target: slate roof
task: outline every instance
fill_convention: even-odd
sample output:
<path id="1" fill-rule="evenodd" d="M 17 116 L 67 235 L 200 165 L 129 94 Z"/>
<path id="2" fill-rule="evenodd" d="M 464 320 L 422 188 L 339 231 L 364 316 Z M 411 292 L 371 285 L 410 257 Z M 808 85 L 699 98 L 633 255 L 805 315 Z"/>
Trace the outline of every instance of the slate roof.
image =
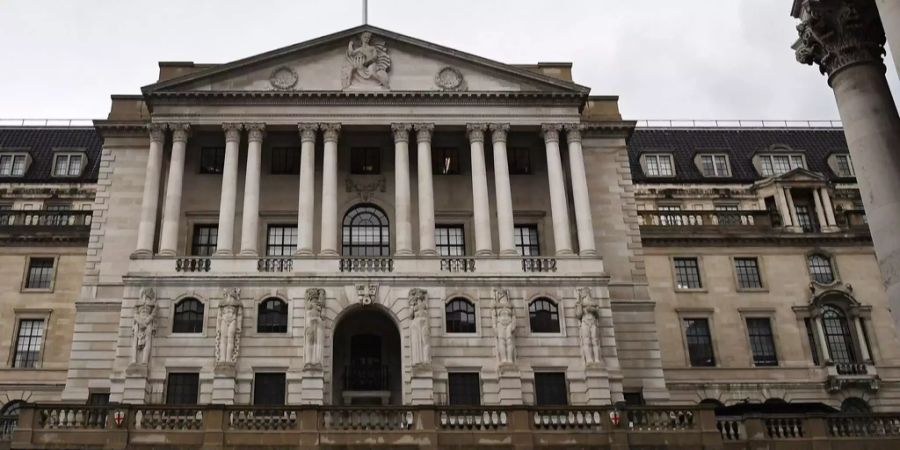
<path id="1" fill-rule="evenodd" d="M 23 177 L 9 177 L 0 176 L 0 183 L 93 183 L 97 181 L 102 142 L 101 137 L 93 127 L 0 127 L 0 152 L 11 151 L 30 153 L 32 159 L 32 163 Z M 85 168 L 80 177 L 55 177 L 51 176 L 54 149 L 64 150 L 81 149 L 87 154 L 87 162 Z"/>
<path id="2" fill-rule="evenodd" d="M 831 181 L 853 181 L 853 179 L 840 178 L 828 167 L 827 159 L 832 153 L 849 153 L 843 131 L 838 128 L 776 128 L 769 129 L 747 128 L 637 128 L 628 142 L 629 156 L 633 179 L 637 183 L 676 183 L 680 182 L 703 183 L 751 183 L 764 178 L 757 173 L 752 163 L 753 154 L 767 151 L 774 145 L 789 146 L 792 152 L 805 153 L 808 169 L 822 174 Z M 729 154 L 732 177 L 724 178 L 704 177 L 694 163 L 694 156 L 699 153 L 714 153 Z M 642 170 L 638 159 L 642 153 L 670 153 L 674 154 L 675 177 L 646 177 Z"/>

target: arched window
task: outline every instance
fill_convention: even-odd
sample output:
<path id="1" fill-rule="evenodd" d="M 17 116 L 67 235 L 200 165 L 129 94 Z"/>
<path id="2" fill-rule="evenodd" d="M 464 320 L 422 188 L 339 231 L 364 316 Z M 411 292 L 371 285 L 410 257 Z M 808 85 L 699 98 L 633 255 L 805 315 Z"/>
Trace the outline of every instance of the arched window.
<path id="1" fill-rule="evenodd" d="M 342 239 L 342 252 L 344 256 L 390 256 L 390 232 L 388 219 L 384 212 L 376 206 L 369 204 L 364 204 L 355 207 L 348 211 L 343 220 Z"/>
<path id="2" fill-rule="evenodd" d="M 812 280 L 819 283 L 826 284 L 832 283 L 835 279 L 833 269 L 830 258 L 824 255 L 818 254 L 813 254 L 808 257 L 808 269 Z"/>
<path id="3" fill-rule="evenodd" d="M 283 301 L 277 298 L 269 298 L 258 305 L 257 326 L 257 332 L 262 333 L 287 333 L 288 309 L 287 304 Z"/>
<path id="4" fill-rule="evenodd" d="M 840 409 L 842 413 L 855 414 L 867 414 L 872 412 L 870 407 L 868 403 L 864 400 L 856 397 L 851 397 L 844 400 L 841 405 Z"/>
<path id="5" fill-rule="evenodd" d="M 5 404 L 1 410 L 0 408 L 0 436 L 10 436 L 15 429 L 17 424 L 17 420 L 21 407 L 26 403 L 20 400 L 15 400 Z"/>
<path id="6" fill-rule="evenodd" d="M 446 304 L 445 308 L 446 322 L 446 331 L 449 333 L 476 333 L 476 317 L 474 304 L 466 299 L 462 298 L 455 298 Z"/>
<path id="7" fill-rule="evenodd" d="M 173 322 L 173 333 L 201 333 L 203 330 L 204 305 L 198 300 L 194 298 L 186 298 L 176 304 Z"/>
<path id="8" fill-rule="evenodd" d="M 822 323 L 824 330 L 826 343 L 831 357 L 835 363 L 844 364 L 855 363 L 857 360 L 855 353 L 848 323 L 845 315 L 842 311 L 835 307 L 830 305 L 823 306 Z"/>
<path id="9" fill-rule="evenodd" d="M 529 305 L 529 318 L 531 331 L 535 333 L 556 333 L 560 332 L 559 316 L 558 307 L 552 300 L 543 297 L 532 300 Z"/>

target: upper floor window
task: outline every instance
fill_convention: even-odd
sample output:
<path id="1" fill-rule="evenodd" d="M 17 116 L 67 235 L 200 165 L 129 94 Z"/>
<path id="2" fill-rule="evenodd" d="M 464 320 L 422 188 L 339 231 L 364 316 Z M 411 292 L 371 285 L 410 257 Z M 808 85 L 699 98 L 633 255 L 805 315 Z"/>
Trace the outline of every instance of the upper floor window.
<path id="1" fill-rule="evenodd" d="M 76 177 L 81 175 L 86 158 L 86 156 L 82 153 L 64 153 L 58 152 L 54 154 L 53 169 L 52 173 L 54 177 Z"/>
<path id="2" fill-rule="evenodd" d="M 671 177 L 675 175 L 673 159 L 672 154 L 644 154 L 642 156 L 645 174 L 650 177 Z"/>
<path id="3" fill-rule="evenodd" d="M 199 373 L 170 373 L 167 378 L 166 389 L 166 405 L 194 405 L 198 403 L 199 391 Z"/>
<path id="4" fill-rule="evenodd" d="M 348 211 L 343 219 L 342 242 L 342 252 L 344 256 L 390 256 L 390 232 L 388 218 L 381 209 L 374 205 L 364 204 L 355 207 Z"/>
<path id="5" fill-rule="evenodd" d="M 829 284 L 835 281 L 834 273 L 832 265 L 831 258 L 821 254 L 814 254 L 807 257 L 809 274 L 813 281 L 823 284 Z"/>
<path id="6" fill-rule="evenodd" d="M 262 406 L 281 406 L 285 405 L 286 379 L 285 373 L 257 373 L 254 378 L 253 397 L 253 405 Z"/>
<path id="7" fill-rule="evenodd" d="M 802 154 L 763 154 L 758 156 L 762 176 L 777 176 L 798 168 L 805 168 L 805 162 Z"/>
<path id="8" fill-rule="evenodd" d="M 448 375 L 448 388 L 449 404 L 453 406 L 476 406 L 480 405 L 481 396 L 480 395 L 480 378 L 478 373 L 470 373 L 450 372 Z"/>
<path id="9" fill-rule="evenodd" d="M 199 300 L 192 298 L 186 298 L 175 304 L 172 333 L 201 333 L 203 330 L 204 310 L 204 306 Z"/>
<path id="10" fill-rule="evenodd" d="M 514 240 L 515 246 L 520 255 L 525 256 L 540 256 L 540 244 L 539 240 L 538 229 L 536 225 L 514 225 Z"/>
<path id="11" fill-rule="evenodd" d="M 828 352 L 832 359 L 836 363 L 842 364 L 857 363 L 857 358 L 854 349 L 848 321 L 842 310 L 830 305 L 823 306 L 822 319 L 822 323 Z"/>
<path id="12" fill-rule="evenodd" d="M 746 321 L 753 359 L 754 366 L 776 366 L 778 363 L 771 323 L 768 318 L 747 318 Z"/>
<path id="13" fill-rule="evenodd" d="M 200 173 L 205 174 L 219 174 L 223 173 L 224 165 L 225 151 L 225 147 L 203 147 L 201 150 L 201 158 Z"/>
<path id="14" fill-rule="evenodd" d="M 300 153 L 298 149 L 293 147 L 275 147 L 271 149 L 271 174 L 299 174 L 300 164 Z"/>
<path id="15" fill-rule="evenodd" d="M 22 153 L 0 153 L 0 176 L 9 177 L 19 177 L 24 176 L 27 168 L 29 155 Z"/>
<path id="16" fill-rule="evenodd" d="M 39 289 L 43 290 L 52 289 L 55 258 L 51 257 L 31 257 L 28 261 L 28 269 L 24 289 Z"/>
<path id="17" fill-rule="evenodd" d="M 368 147 L 364 148 L 352 148 L 350 153 L 351 155 L 351 174 L 377 174 L 381 173 L 380 166 L 381 161 L 380 148 L 374 147 Z"/>
<path id="18" fill-rule="evenodd" d="M 287 333 L 288 311 L 288 307 L 285 302 L 277 298 L 269 298 L 258 305 L 257 332 L 262 333 Z"/>
<path id="19" fill-rule="evenodd" d="M 513 147 L 508 149 L 508 169 L 510 174 L 515 175 L 526 175 L 532 173 L 532 168 L 529 149 L 525 147 Z"/>
<path id="20" fill-rule="evenodd" d="M 566 377 L 564 372 L 535 372 L 535 404 L 538 406 L 563 406 L 568 404 L 567 395 Z"/>
<path id="21" fill-rule="evenodd" d="M 454 147 L 436 147 L 432 149 L 432 166 L 433 174 L 443 175 L 460 174 L 460 156 L 459 149 Z"/>
<path id="22" fill-rule="evenodd" d="M 828 162 L 834 172 L 838 177 L 847 178 L 855 177 L 855 173 L 850 155 L 845 153 L 840 153 L 838 154 L 834 154 L 830 156 Z"/>
<path id="23" fill-rule="evenodd" d="M 529 303 L 529 319 L 531 331 L 535 333 L 560 333 L 559 313 L 558 306 L 551 300 L 547 298 L 538 298 Z"/>
<path id="24" fill-rule="evenodd" d="M 724 154 L 703 154 L 699 156 L 700 168 L 704 177 L 729 177 L 730 173 L 728 160 L 728 156 Z"/>
<path id="25" fill-rule="evenodd" d="M 674 258 L 673 262 L 676 285 L 677 289 L 702 289 L 702 284 L 700 274 L 698 258 L 693 257 L 682 257 L 678 258 Z"/>
<path id="26" fill-rule="evenodd" d="M 19 323 L 13 358 L 13 367 L 18 368 L 34 368 L 38 366 L 43 341 L 44 327 L 44 320 L 40 319 L 21 319 Z"/>
<path id="27" fill-rule="evenodd" d="M 696 367 L 708 367 L 715 366 L 715 361 L 710 330 L 708 320 L 704 318 L 686 318 L 684 321 L 685 334 L 691 366 Z"/>
<path id="28" fill-rule="evenodd" d="M 266 251 L 266 256 L 291 256 L 297 251 L 297 225 L 269 225 L 267 234 Z"/>
<path id="29" fill-rule="evenodd" d="M 455 298 L 448 302 L 445 307 L 446 325 L 446 331 L 449 333 L 476 333 L 476 320 L 475 305 L 467 299 L 461 298 Z"/>
<path id="30" fill-rule="evenodd" d="M 737 283 L 739 289 L 759 289 L 763 288 L 759 267 L 758 259 L 754 257 L 743 257 L 739 258 L 734 258 L 734 266 Z"/>
<path id="31" fill-rule="evenodd" d="M 435 245 L 437 252 L 440 256 L 456 257 L 465 255 L 465 246 L 464 227 L 461 225 L 437 225 L 435 228 Z"/>
<path id="32" fill-rule="evenodd" d="M 194 226 L 192 238 L 191 254 L 194 256 L 210 256 L 216 251 L 217 241 L 218 225 L 200 224 Z"/>

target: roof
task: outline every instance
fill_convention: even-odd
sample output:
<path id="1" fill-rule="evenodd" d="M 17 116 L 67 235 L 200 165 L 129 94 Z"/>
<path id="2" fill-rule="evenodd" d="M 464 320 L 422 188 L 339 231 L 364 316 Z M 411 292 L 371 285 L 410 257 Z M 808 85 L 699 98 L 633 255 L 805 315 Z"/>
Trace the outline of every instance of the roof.
<path id="1" fill-rule="evenodd" d="M 773 128 L 769 129 L 749 128 L 636 128 L 628 144 L 630 162 L 634 183 L 675 183 L 682 182 L 705 183 L 750 183 L 766 178 L 759 175 L 752 164 L 752 158 L 754 154 L 768 151 L 773 146 L 787 147 L 793 152 L 805 154 L 809 171 L 822 173 L 829 181 L 853 181 L 853 179 L 840 178 L 828 167 L 827 159 L 832 153 L 849 153 L 843 130 L 838 128 Z M 699 153 L 724 153 L 729 155 L 732 176 L 720 178 L 704 177 L 694 163 L 694 156 Z M 646 177 L 641 168 L 639 158 L 642 153 L 673 153 L 676 173 L 674 177 Z"/>
<path id="2" fill-rule="evenodd" d="M 32 158 L 32 163 L 23 177 L 6 177 L 0 176 L 0 182 L 15 183 L 92 183 L 97 182 L 102 142 L 100 135 L 93 127 L 0 127 L 0 152 L 12 150 L 24 152 L 30 154 Z M 85 152 L 87 156 L 87 161 L 85 169 L 79 177 L 64 178 L 51 176 L 54 149 L 59 150 L 68 150 L 79 149 Z"/>

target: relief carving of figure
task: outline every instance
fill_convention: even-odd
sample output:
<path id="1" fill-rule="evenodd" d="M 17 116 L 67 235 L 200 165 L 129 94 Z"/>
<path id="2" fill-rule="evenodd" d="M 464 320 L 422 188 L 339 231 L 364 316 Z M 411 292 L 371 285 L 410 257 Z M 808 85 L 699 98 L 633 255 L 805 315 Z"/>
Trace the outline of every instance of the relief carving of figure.
<path id="1" fill-rule="evenodd" d="M 381 86 L 389 89 L 389 72 L 391 65 L 391 59 L 384 41 L 373 37 L 370 32 L 363 32 L 359 39 L 359 46 L 355 46 L 353 39 L 348 43 L 347 56 L 347 61 L 342 69 L 342 85 L 345 90 L 352 84 L 354 75 L 366 80 L 373 79 Z"/>
<path id="2" fill-rule="evenodd" d="M 220 305 L 217 323 L 216 348 L 215 358 L 217 363 L 235 363 L 238 357 L 242 324 L 242 306 L 240 302 L 240 289 L 236 288 L 229 288 L 224 290 L 224 299 Z"/>
<path id="3" fill-rule="evenodd" d="M 155 319 L 157 307 L 156 301 L 155 292 L 152 288 L 143 288 L 140 293 L 140 297 L 134 308 L 132 347 L 131 358 L 131 364 L 148 364 L 152 342 L 152 338 L 155 331 Z"/>
<path id="4" fill-rule="evenodd" d="M 515 336 L 516 320 L 512 305 L 509 298 L 508 291 L 504 289 L 494 289 L 493 316 L 495 329 L 497 337 L 497 352 L 498 360 L 501 365 L 506 364 L 513 364 L 515 357 Z"/>
<path id="5" fill-rule="evenodd" d="M 580 343 L 583 357 L 588 365 L 601 363 L 600 354 L 599 325 L 600 311 L 599 300 L 593 298 L 589 288 L 576 288 L 577 299 L 576 308 L 576 316 L 580 322 L 579 328 L 580 332 Z"/>
<path id="6" fill-rule="evenodd" d="M 431 360 L 430 337 L 430 331 L 427 302 L 427 291 L 423 289 L 415 288 L 409 291 L 408 297 L 411 314 L 410 334 L 411 350 L 411 357 L 413 365 L 425 365 L 430 364 Z"/>
<path id="7" fill-rule="evenodd" d="M 310 288 L 306 290 L 305 298 L 306 318 L 304 352 L 304 356 L 305 366 L 321 366 L 324 340 L 323 315 L 325 304 L 325 290 L 318 288 Z"/>

